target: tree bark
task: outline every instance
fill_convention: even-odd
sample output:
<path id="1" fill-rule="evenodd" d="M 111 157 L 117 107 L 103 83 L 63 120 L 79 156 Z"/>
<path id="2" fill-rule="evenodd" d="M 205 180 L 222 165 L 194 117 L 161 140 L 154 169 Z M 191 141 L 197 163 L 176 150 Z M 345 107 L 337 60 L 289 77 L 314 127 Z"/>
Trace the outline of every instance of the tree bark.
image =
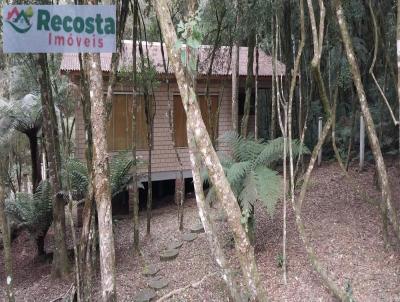
<path id="1" fill-rule="evenodd" d="M 236 282 L 232 271 L 226 259 L 219 239 L 215 230 L 216 228 L 214 223 L 210 215 L 210 208 L 205 199 L 203 188 L 203 184 L 201 178 L 201 174 L 200 170 L 201 166 L 201 160 L 192 131 L 188 122 L 187 121 L 188 144 L 193 174 L 193 181 L 195 190 L 197 206 L 199 211 L 199 215 L 201 220 L 214 257 L 221 270 L 221 273 L 229 291 L 232 300 L 239 302 L 243 300 L 240 294 L 240 290 Z"/>
<path id="2" fill-rule="evenodd" d="M 37 136 L 40 129 L 36 128 L 35 128 L 28 134 L 27 134 L 29 141 L 31 160 L 32 178 L 33 192 L 35 192 L 37 187 L 41 181 L 42 180 L 41 171 L 40 158 L 39 151 L 38 140 Z"/>
<path id="3" fill-rule="evenodd" d="M 82 213 L 82 221 L 83 219 L 79 248 L 79 253 L 81 272 L 82 276 L 80 277 L 82 292 L 81 300 L 86 301 L 90 300 L 91 290 L 91 265 L 90 261 L 86 261 L 87 255 L 91 252 L 89 235 L 90 237 L 90 229 L 92 222 L 94 203 L 93 174 L 93 167 L 92 163 L 93 157 L 93 141 L 91 119 L 91 111 L 88 72 L 89 62 L 87 53 L 86 55 L 85 53 L 83 59 L 80 53 L 79 57 L 80 65 L 81 96 L 81 100 L 86 136 L 86 150 L 85 154 L 88 173 L 88 191 L 85 200 L 84 207 Z"/>
<path id="4" fill-rule="evenodd" d="M 4 181 L 2 175 L 0 175 L 0 217 L 2 238 L 3 244 L 4 258 L 4 262 L 6 278 L 6 297 L 9 302 L 14 302 L 15 300 L 13 285 L 12 257 L 11 243 L 9 230 L 7 218 L 5 212 L 5 188 Z M 0 165 L 0 169 L 2 170 L 7 167 L 4 164 Z"/>
<path id="5" fill-rule="evenodd" d="M 241 134 L 243 137 L 247 137 L 248 127 L 248 121 L 250 113 L 251 102 L 251 98 L 253 86 L 254 78 L 253 72 L 254 56 L 254 52 L 256 41 L 256 35 L 254 31 L 249 34 L 248 41 L 248 57 L 247 68 L 246 87 L 246 91 L 244 107 L 244 111 L 241 123 Z"/>
<path id="6" fill-rule="evenodd" d="M 89 54 L 89 60 L 90 68 L 89 73 L 90 77 L 89 84 L 90 88 L 91 116 L 93 140 L 93 160 L 94 182 L 94 193 L 98 216 L 101 279 L 102 297 L 103 301 L 116 301 L 115 268 L 115 257 L 114 242 L 112 220 L 111 195 L 110 186 L 108 177 L 109 170 L 106 135 L 106 122 L 107 114 L 105 101 L 103 95 L 103 81 L 99 54 Z"/>
<path id="7" fill-rule="evenodd" d="M 165 75 L 165 81 L 167 85 L 168 116 L 169 128 L 171 139 L 173 143 L 174 152 L 179 166 L 179 179 L 175 179 L 179 181 L 180 185 L 175 187 L 175 202 L 178 206 L 178 227 L 181 232 L 184 228 L 183 220 L 184 210 L 185 188 L 183 172 L 183 166 L 181 158 L 175 143 L 175 131 L 173 123 L 173 111 L 171 103 L 170 92 L 170 87 L 169 74 L 168 70 L 170 65 L 166 62 L 163 44 L 163 39 L 160 26 L 158 19 L 157 18 L 157 23 L 159 30 L 160 35 L 160 39 L 162 47 L 160 47 L 163 64 Z"/>
<path id="8" fill-rule="evenodd" d="M 232 120 L 232 130 L 239 134 L 239 128 L 238 130 L 239 124 L 238 116 L 239 102 L 239 53 L 240 49 L 239 44 L 239 38 L 237 37 L 233 43 L 232 62 L 232 110 L 231 114 Z M 238 30 L 240 19 L 240 0 L 236 0 L 235 5 L 237 11 L 236 14 L 236 30 Z"/>
<path id="9" fill-rule="evenodd" d="M 50 77 L 48 69 L 47 54 L 39 54 L 38 61 L 38 73 L 40 86 L 43 115 L 43 127 L 46 147 L 48 158 L 49 175 L 53 198 L 53 223 L 55 231 L 55 248 L 53 256 L 53 274 L 58 277 L 65 277 L 69 271 L 69 262 L 67 252 L 65 236 L 66 227 L 65 226 L 65 220 L 64 201 L 60 193 L 62 189 L 61 176 L 61 158 L 58 126 L 57 119 L 50 81 Z"/>
<path id="10" fill-rule="evenodd" d="M 134 160 L 136 160 L 137 154 L 137 143 L 136 126 L 137 104 L 136 88 L 137 80 L 137 62 L 136 58 L 137 52 L 136 42 L 138 33 L 138 1 L 134 0 L 132 9 L 133 13 L 132 53 L 132 70 L 133 74 L 132 97 L 132 156 Z M 140 250 L 139 245 L 139 204 L 137 170 L 137 166 L 136 164 L 132 167 L 133 185 L 132 183 L 133 199 L 133 222 L 134 244 L 134 250 L 137 254 Z"/>
<path id="11" fill-rule="evenodd" d="M 200 151 L 201 158 L 209 173 L 210 178 L 216 189 L 217 193 L 217 197 L 221 202 L 228 216 L 228 222 L 233 232 L 236 246 L 236 250 L 242 270 L 244 279 L 247 285 L 252 300 L 265 301 L 266 297 L 265 291 L 260 282 L 255 260 L 253 247 L 250 244 L 245 231 L 240 222 L 241 216 L 240 208 L 227 180 L 223 169 L 216 154 L 202 118 L 193 84 L 195 84 L 187 78 L 188 69 L 186 71 L 180 59 L 181 55 L 180 50 L 175 47 L 177 41 L 177 37 L 166 0 L 159 0 L 153 2 L 159 20 L 171 63 L 174 70 L 183 104 L 187 117 L 188 126 L 194 134 L 194 140 Z"/>
<path id="12" fill-rule="evenodd" d="M 258 36 L 256 36 L 256 47 L 255 45 L 256 51 L 256 64 L 255 83 L 255 107 L 254 105 L 255 111 L 255 115 L 254 113 L 255 118 L 254 131 L 254 136 L 257 141 L 259 134 L 259 112 L 258 114 L 259 109 L 258 88 L 258 84 L 259 64 L 259 53 Z"/>
<path id="13" fill-rule="evenodd" d="M 397 20 L 396 29 L 396 33 L 397 61 L 397 88 L 398 108 L 398 120 L 399 140 L 399 160 L 400 158 L 400 1 L 398 1 L 397 4 Z"/>
<path id="14" fill-rule="evenodd" d="M 398 239 L 400 240 L 400 231 L 396 212 L 392 205 L 390 185 L 385 164 L 384 161 L 375 127 L 368 105 L 359 69 L 347 27 L 347 25 L 340 0 L 335 0 L 334 4 L 336 16 L 339 24 L 340 32 L 345 49 L 346 55 L 349 62 L 352 75 L 360 104 L 361 110 L 365 123 L 370 146 L 374 157 L 377 171 L 382 192 L 383 203 L 385 203 L 389 214 L 389 218 Z"/>

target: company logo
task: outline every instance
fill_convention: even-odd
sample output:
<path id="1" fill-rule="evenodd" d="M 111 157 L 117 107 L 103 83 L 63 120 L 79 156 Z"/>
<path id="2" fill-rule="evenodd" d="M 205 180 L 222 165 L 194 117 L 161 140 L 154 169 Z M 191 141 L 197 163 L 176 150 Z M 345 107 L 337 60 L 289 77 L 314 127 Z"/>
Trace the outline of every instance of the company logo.
<path id="1" fill-rule="evenodd" d="M 17 7 L 13 7 L 10 11 L 9 9 L 6 19 L 6 22 L 10 24 L 13 29 L 19 33 L 25 33 L 29 31 L 32 26 L 32 24 L 30 20 L 32 17 L 34 13 L 33 14 L 33 9 L 30 5 L 26 10 L 22 9 L 19 11 Z"/>

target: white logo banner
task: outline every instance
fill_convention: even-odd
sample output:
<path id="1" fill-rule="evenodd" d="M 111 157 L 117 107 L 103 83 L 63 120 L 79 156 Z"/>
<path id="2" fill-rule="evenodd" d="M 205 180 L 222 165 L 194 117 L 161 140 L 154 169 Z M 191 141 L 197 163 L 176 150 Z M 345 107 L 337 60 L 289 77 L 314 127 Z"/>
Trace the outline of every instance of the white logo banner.
<path id="1" fill-rule="evenodd" d="M 115 5 L 6 5 L 3 9 L 3 51 L 6 53 L 72 53 L 78 52 L 87 53 L 111 53 L 116 51 L 116 9 Z"/>

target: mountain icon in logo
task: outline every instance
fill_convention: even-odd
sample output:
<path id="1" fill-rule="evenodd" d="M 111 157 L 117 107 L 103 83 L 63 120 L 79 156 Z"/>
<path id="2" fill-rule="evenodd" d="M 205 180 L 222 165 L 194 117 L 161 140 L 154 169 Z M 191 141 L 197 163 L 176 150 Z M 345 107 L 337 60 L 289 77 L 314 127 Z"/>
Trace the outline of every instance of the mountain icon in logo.
<path id="1" fill-rule="evenodd" d="M 10 24 L 14 30 L 18 32 L 19 33 L 25 33 L 29 31 L 32 26 L 30 20 L 33 15 L 33 10 L 31 6 L 30 6 L 25 10 L 23 9 L 22 8 L 20 12 L 17 7 L 13 7 L 7 14 L 6 22 Z"/>

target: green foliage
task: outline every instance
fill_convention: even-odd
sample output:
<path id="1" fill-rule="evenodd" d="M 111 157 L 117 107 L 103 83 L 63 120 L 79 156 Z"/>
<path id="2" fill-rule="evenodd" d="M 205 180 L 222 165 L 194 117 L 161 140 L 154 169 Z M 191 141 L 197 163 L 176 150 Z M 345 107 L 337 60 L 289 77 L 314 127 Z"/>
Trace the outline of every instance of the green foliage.
<path id="1" fill-rule="evenodd" d="M 45 235 L 52 222 L 52 192 L 50 184 L 48 181 L 42 181 L 34 194 L 24 193 L 17 193 L 16 197 L 7 199 L 5 205 L 5 210 L 12 223 L 16 224 L 20 228 L 26 229 L 34 238 Z"/>
<path id="2" fill-rule="evenodd" d="M 111 196 L 113 197 L 127 188 L 127 187 L 132 180 L 132 175 L 130 171 L 135 162 L 128 153 L 123 153 L 118 154 L 111 159 L 110 164 L 110 176 Z M 65 165 L 65 172 L 68 173 L 69 179 L 71 186 L 72 193 L 76 196 L 85 196 L 87 192 L 88 184 L 88 173 L 86 164 L 76 159 L 68 159 Z"/>
<path id="3" fill-rule="evenodd" d="M 242 223 L 246 223 L 251 215 L 252 209 L 256 202 L 261 202 L 271 216 L 273 215 L 278 200 L 282 193 L 281 176 L 275 171 L 270 168 L 282 158 L 284 143 L 283 138 L 279 138 L 265 142 L 251 138 L 245 138 L 240 136 L 234 132 L 227 132 L 218 139 L 219 143 L 225 145 L 229 146 L 232 156 L 224 153 L 219 154 L 220 161 L 225 171 L 228 180 L 234 193 L 237 198 L 242 210 Z M 293 155 L 309 153 L 308 149 L 295 140 L 292 145 L 293 149 Z M 212 186 L 207 195 L 207 199 L 210 203 L 216 199 L 215 189 Z M 209 182 L 207 173 L 203 170 L 202 175 L 204 182 Z"/>
<path id="4" fill-rule="evenodd" d="M 70 184 L 72 193 L 76 196 L 83 196 L 86 194 L 88 186 L 88 173 L 86 164 L 74 158 L 66 160 L 64 175 L 65 177 L 69 177 Z M 68 175 L 65 174 L 68 173 Z"/>
<path id="5" fill-rule="evenodd" d="M 178 38 L 175 45 L 174 44 L 175 49 L 180 50 L 182 63 L 191 71 L 193 72 L 197 70 L 197 57 L 193 55 L 189 55 L 189 61 L 187 57 L 187 52 L 191 50 L 196 50 L 200 48 L 204 35 L 204 30 L 201 23 L 201 18 L 202 10 L 200 9 L 186 22 L 180 21 L 177 27 Z M 185 47 L 182 46 L 185 44 Z"/>
<path id="6" fill-rule="evenodd" d="M 278 268 L 282 268 L 284 263 L 284 259 L 282 254 L 280 252 L 276 257 L 276 263 Z"/>

